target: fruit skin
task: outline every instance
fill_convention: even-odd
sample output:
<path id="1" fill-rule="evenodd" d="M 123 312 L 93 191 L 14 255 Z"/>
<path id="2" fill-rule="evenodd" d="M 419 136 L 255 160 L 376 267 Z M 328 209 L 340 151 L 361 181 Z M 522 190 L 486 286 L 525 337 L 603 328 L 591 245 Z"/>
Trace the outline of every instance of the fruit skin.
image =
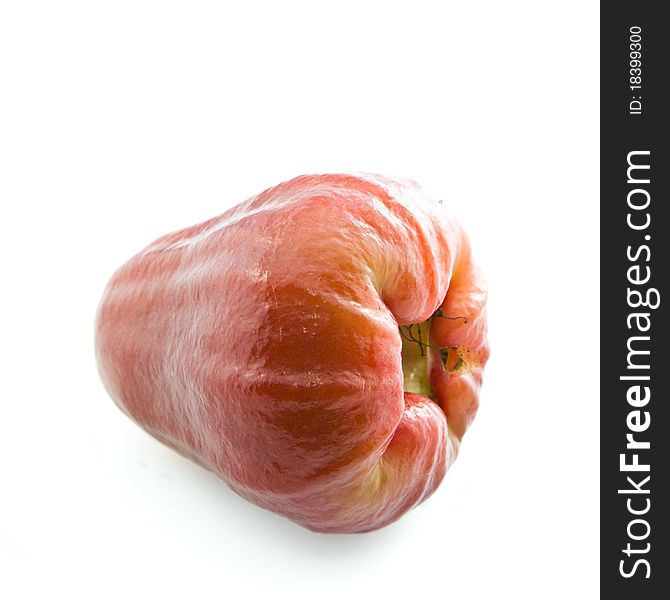
<path id="1" fill-rule="evenodd" d="M 298 177 L 273 187 L 206 222 L 159 238 L 118 270 L 107 285 L 96 319 L 96 351 L 102 380 L 117 405 L 151 435 L 219 475 L 237 493 L 260 506 L 283 515 L 312 530 L 328 532 L 363 532 L 383 527 L 432 494 L 456 456 L 461 437 L 476 412 L 483 368 L 488 357 L 484 287 L 463 231 L 438 202 L 430 201 L 416 183 L 374 175 L 330 174 Z M 399 325 L 424 322 L 440 307 L 444 316 L 431 319 L 428 367 L 434 400 L 404 391 Z M 443 366 L 439 347 L 456 348 L 460 358 L 457 370 Z"/>

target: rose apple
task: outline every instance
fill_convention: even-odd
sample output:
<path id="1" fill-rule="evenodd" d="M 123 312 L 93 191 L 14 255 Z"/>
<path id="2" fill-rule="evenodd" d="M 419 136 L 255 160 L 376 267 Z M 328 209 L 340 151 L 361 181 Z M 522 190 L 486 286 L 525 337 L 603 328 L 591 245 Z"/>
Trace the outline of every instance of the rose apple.
<path id="1" fill-rule="evenodd" d="M 333 175 L 301 176 L 265 191 L 207 222 L 161 237 L 121 267 L 108 284 L 96 320 L 96 350 L 103 383 L 119 407 L 151 435 L 219 475 L 233 490 L 251 501 L 319 532 L 364 532 L 387 525 L 435 491 L 457 453 L 462 436 L 476 412 L 483 368 L 488 356 L 484 288 L 465 234 L 439 203 L 431 201 L 416 184 L 377 175 Z"/>

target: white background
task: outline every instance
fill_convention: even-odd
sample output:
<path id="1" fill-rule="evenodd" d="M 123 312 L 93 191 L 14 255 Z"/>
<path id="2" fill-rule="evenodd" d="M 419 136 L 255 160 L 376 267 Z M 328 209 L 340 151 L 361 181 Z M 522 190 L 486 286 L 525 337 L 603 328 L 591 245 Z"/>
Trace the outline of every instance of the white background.
<path id="1" fill-rule="evenodd" d="M 2 2 L 0 10 L 0 173 L 2 285 L 0 319 L 2 379 L 0 429 L 0 595 L 4 598 L 514 598 L 596 598 L 598 590 L 598 7 L 596 2 L 276 2 L 133 2 Z M 98 380 L 92 348 L 92 320 L 103 287 L 115 268 L 157 236 L 212 216 L 268 186 L 301 173 L 360 170 L 412 177 L 449 202 L 468 230 L 489 283 L 491 353 L 479 416 L 465 439 L 459 459 L 434 497 L 395 524 L 375 533 L 353 536 L 318 535 L 244 502 L 217 481 L 143 434 L 114 407 Z"/>

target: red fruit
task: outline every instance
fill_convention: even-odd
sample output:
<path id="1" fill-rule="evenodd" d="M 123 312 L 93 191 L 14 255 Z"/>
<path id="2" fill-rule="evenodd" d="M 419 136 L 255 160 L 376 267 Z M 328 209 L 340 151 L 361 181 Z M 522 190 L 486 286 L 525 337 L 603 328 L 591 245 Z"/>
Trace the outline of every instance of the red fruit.
<path id="1" fill-rule="evenodd" d="M 150 434 L 219 475 L 240 495 L 316 531 L 367 532 L 392 522 L 434 492 L 457 453 L 461 437 L 476 412 L 483 368 L 488 357 L 484 286 L 473 263 L 466 235 L 438 203 L 429 200 L 416 184 L 373 175 L 320 175 L 299 177 L 265 191 L 205 223 L 164 236 L 126 263 L 111 279 L 100 305 L 96 326 L 96 348 L 103 381 L 118 406 Z"/>

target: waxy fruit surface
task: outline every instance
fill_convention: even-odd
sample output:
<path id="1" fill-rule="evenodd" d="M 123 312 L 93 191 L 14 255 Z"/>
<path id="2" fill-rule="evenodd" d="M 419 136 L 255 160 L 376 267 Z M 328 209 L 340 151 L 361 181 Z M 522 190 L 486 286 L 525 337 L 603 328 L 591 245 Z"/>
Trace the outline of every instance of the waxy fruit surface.
<path id="1" fill-rule="evenodd" d="M 99 307 L 96 324 L 96 352 L 103 382 L 117 405 L 151 435 L 215 473 L 241 496 L 313 530 L 331 532 L 365 532 L 388 524 L 431 495 L 456 457 L 462 436 L 476 413 L 483 369 L 488 356 L 485 309 L 486 295 L 465 234 L 440 203 L 430 200 L 416 183 L 372 175 L 332 175 L 301 176 L 265 191 L 207 222 L 161 237 L 122 266 L 110 280 Z"/>

